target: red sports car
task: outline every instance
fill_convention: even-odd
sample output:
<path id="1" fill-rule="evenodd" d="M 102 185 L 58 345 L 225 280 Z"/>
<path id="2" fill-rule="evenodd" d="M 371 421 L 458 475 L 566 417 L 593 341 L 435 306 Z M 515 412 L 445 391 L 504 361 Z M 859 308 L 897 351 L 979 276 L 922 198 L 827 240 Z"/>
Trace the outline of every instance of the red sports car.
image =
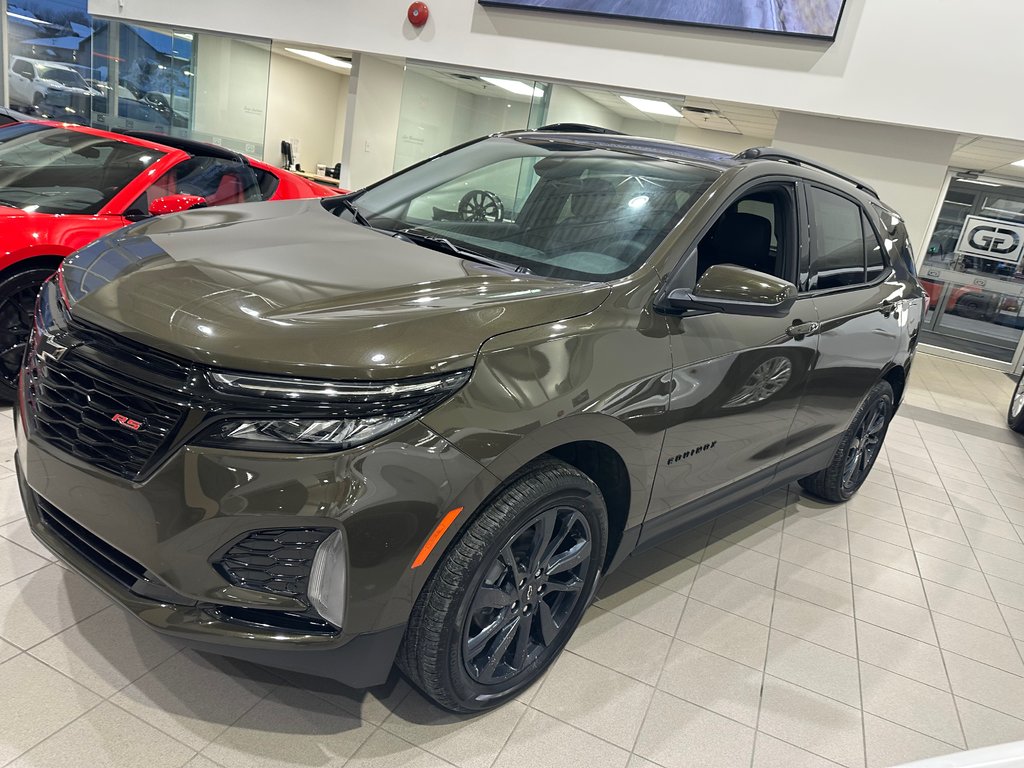
<path id="1" fill-rule="evenodd" d="M 40 285 L 67 255 L 108 232 L 147 217 L 207 205 L 331 196 L 339 192 L 220 147 L 195 141 L 142 132 L 117 133 L 51 122 L 26 122 L 0 127 L 0 399 L 12 398 L 24 346 L 30 331 L 35 298 Z"/>

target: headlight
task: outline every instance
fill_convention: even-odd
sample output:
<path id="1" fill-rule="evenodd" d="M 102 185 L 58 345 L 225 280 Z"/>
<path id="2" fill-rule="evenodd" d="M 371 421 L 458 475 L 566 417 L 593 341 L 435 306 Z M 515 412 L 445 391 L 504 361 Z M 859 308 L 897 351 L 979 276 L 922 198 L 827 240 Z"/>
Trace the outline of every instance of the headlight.
<path id="1" fill-rule="evenodd" d="M 235 407 L 246 412 L 247 416 L 220 420 L 200 435 L 196 442 L 201 445 L 249 450 L 297 452 L 326 452 L 343 450 L 369 442 L 414 420 L 449 397 L 467 381 L 470 375 L 469 370 L 435 377 L 387 382 L 333 382 L 318 380 L 273 378 L 248 374 L 209 373 L 207 379 L 214 390 L 228 396 L 224 411 L 229 412 Z M 257 407 L 260 415 L 250 415 Z"/>

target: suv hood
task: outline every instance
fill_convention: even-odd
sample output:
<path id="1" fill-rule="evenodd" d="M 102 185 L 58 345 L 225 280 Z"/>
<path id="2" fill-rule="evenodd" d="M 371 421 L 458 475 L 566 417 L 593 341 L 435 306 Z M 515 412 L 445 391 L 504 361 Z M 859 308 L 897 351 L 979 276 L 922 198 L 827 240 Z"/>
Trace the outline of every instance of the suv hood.
<path id="1" fill-rule="evenodd" d="M 332 379 L 394 379 L 470 367 L 482 343 L 490 336 L 583 314 L 598 307 L 610 291 L 604 283 L 588 284 L 513 273 L 424 248 L 353 224 L 326 211 L 318 201 L 303 200 L 220 207 L 153 219 L 103 238 L 66 259 L 63 269 L 64 288 L 74 316 L 175 355 L 223 368 Z"/>

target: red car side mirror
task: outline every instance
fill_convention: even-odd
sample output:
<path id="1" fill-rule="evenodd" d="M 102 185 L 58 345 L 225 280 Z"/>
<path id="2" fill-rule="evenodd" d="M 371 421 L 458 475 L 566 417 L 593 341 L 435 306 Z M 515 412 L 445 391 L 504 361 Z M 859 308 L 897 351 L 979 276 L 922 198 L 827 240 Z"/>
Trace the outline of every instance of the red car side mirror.
<path id="1" fill-rule="evenodd" d="M 206 199 L 200 196 L 188 194 L 174 194 L 155 199 L 149 206 L 149 214 L 155 216 L 186 211 L 192 209 L 206 207 L 208 204 Z"/>

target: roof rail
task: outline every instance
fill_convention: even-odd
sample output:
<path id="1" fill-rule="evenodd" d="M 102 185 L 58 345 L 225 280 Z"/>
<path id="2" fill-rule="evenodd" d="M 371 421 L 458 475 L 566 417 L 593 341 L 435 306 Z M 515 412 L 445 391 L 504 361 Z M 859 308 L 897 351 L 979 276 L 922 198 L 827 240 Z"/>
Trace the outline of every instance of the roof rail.
<path id="1" fill-rule="evenodd" d="M 748 149 L 736 155 L 735 160 L 751 160 L 758 159 L 779 161 L 812 168 L 828 173 L 852 184 L 859 189 L 880 200 L 880 196 L 873 187 L 849 175 L 816 161 L 786 151 L 768 147 L 757 147 Z"/>
<path id="2" fill-rule="evenodd" d="M 179 149 L 195 156 L 220 158 L 244 163 L 248 161 L 244 155 L 216 145 L 185 138 L 172 136 L 156 132 L 127 129 L 121 129 L 113 131 L 124 135 Z"/>
<path id="3" fill-rule="evenodd" d="M 560 132 L 573 133 L 600 134 L 625 135 L 623 132 L 611 129 L 580 123 L 556 123 L 554 124 L 546 125 L 536 129 L 538 131 Z"/>

